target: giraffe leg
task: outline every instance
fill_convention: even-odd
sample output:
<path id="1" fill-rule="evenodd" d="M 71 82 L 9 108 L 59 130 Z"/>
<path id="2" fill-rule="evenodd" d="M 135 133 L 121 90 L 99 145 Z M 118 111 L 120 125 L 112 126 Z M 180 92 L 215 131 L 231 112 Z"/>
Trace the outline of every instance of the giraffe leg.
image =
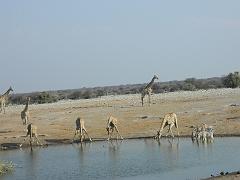
<path id="1" fill-rule="evenodd" d="M 23 124 L 26 125 L 27 123 L 27 117 L 26 115 L 23 121 Z"/>
<path id="2" fill-rule="evenodd" d="M 177 130 L 177 132 L 178 138 L 180 136 L 179 131 L 177 120 L 177 118 L 175 118 L 175 123 L 174 123 Z"/>
<path id="3" fill-rule="evenodd" d="M 168 131 L 166 135 L 166 137 L 169 136 L 171 128 L 170 124 L 169 126 L 168 124 L 169 128 L 168 126 Z"/>
<path id="4" fill-rule="evenodd" d="M 83 137 L 84 139 L 83 134 L 83 129 L 81 127 L 80 132 L 80 142 L 83 142 Z"/>
<path id="5" fill-rule="evenodd" d="M 4 113 L 5 115 L 5 103 L 3 103 L 3 107 Z"/>
<path id="6" fill-rule="evenodd" d="M 178 137 L 180 136 L 178 127 L 177 129 L 177 133 Z"/>
<path id="7" fill-rule="evenodd" d="M 28 116 L 26 116 L 25 123 L 26 125 L 28 122 L 28 118 L 29 120 Z"/>
<path id="8" fill-rule="evenodd" d="M 142 107 L 143 105 L 143 101 L 144 97 L 142 95 L 141 99 Z"/>
<path id="9" fill-rule="evenodd" d="M 168 125 L 165 121 L 165 124 L 163 121 L 164 125 L 162 125 L 162 126 L 158 132 L 157 133 L 158 139 L 160 139 L 162 135 L 162 132 L 167 125 L 168 127 Z"/>
<path id="10" fill-rule="evenodd" d="M 123 138 L 120 134 L 118 129 L 116 125 L 115 124 L 115 128 L 117 133 L 121 138 L 122 141 L 123 139 Z"/>
<path id="11" fill-rule="evenodd" d="M 114 129 L 112 127 L 111 130 L 110 139 L 112 139 Z"/>
<path id="12" fill-rule="evenodd" d="M 107 141 L 111 140 L 110 139 L 110 127 L 108 130 L 108 136 Z"/>
<path id="13" fill-rule="evenodd" d="M 113 129 L 112 127 L 110 130 L 110 132 L 108 140 L 112 139 Z"/>
<path id="14" fill-rule="evenodd" d="M 24 119 L 22 118 L 21 117 L 23 125 L 26 125 L 24 123 Z"/>
<path id="15" fill-rule="evenodd" d="M 21 147 L 22 147 L 23 144 L 26 140 L 28 136 L 27 134 L 24 139 L 20 145 L 18 146 Z"/>
<path id="16" fill-rule="evenodd" d="M 154 137 L 157 139 L 160 139 L 162 135 L 162 130 L 158 130 L 157 133 L 158 134 Z"/>
<path id="17" fill-rule="evenodd" d="M 73 135 L 72 142 L 74 142 L 75 137 L 77 133 L 77 130 L 75 130 L 74 137 Z"/>
<path id="18" fill-rule="evenodd" d="M 148 94 L 148 102 L 150 107 L 151 103 L 151 100 L 150 96 L 152 95 Z"/>
<path id="19" fill-rule="evenodd" d="M 92 140 L 89 136 L 85 128 L 83 129 L 90 141 L 92 141 Z"/>
<path id="20" fill-rule="evenodd" d="M 173 128 L 174 124 L 171 124 L 169 128 L 169 129 L 171 133 L 173 139 L 174 137 L 174 135 L 172 131 L 172 126 Z"/>
<path id="21" fill-rule="evenodd" d="M 31 149 L 32 147 L 32 136 L 30 135 L 29 144 L 30 142 Z"/>
<path id="22" fill-rule="evenodd" d="M 1 107 L 0 112 L 4 111 L 3 110 L 3 105 L 1 101 Z"/>
<path id="23" fill-rule="evenodd" d="M 43 145 L 38 138 L 38 137 L 35 133 L 35 136 L 34 136 L 36 140 L 38 146 L 40 144 L 42 147 Z"/>

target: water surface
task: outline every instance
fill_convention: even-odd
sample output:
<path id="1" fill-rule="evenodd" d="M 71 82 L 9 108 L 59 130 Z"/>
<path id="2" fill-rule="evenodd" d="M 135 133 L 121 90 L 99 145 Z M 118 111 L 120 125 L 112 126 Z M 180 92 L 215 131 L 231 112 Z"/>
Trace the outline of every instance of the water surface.
<path id="1" fill-rule="evenodd" d="M 17 165 L 14 172 L 8 175 L 3 176 L 2 179 L 32 179 L 36 180 L 49 179 L 57 179 L 61 180 L 70 179 L 122 179 L 131 180 L 146 179 L 150 180 L 161 179 L 198 179 L 210 176 L 211 174 L 215 174 L 221 171 L 232 171 L 239 170 L 240 160 L 240 138 L 234 137 L 216 138 L 213 144 L 201 144 L 193 143 L 190 138 L 184 138 L 171 140 L 167 139 L 163 139 L 159 142 L 152 139 L 128 140 L 120 141 L 87 143 L 70 145 L 59 145 L 46 148 L 34 148 L 33 151 L 29 149 L 6 151 L 0 152 L 0 160 L 12 161 Z"/>

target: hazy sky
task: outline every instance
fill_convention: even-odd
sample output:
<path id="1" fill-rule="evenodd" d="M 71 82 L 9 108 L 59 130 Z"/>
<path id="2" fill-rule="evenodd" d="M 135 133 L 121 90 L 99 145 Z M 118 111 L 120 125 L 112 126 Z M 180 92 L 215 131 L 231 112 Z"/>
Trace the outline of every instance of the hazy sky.
<path id="1" fill-rule="evenodd" d="M 0 94 L 11 85 L 16 92 L 25 92 L 60 89 L 67 89 L 111 85 L 142 83 L 150 80 L 154 74 L 159 75 L 160 81 L 181 80 L 191 77 L 201 78 L 217 76 L 221 76 L 232 71 L 238 71 L 240 66 L 240 0 L 203 0 L 199 1 L 187 0 L 171 0 L 165 1 L 155 0 L 123 0 L 119 1 L 109 0 L 89 0 L 85 1 L 49 0 L 34 1 L 30 0 L 2 0 L 0 6 Z"/>

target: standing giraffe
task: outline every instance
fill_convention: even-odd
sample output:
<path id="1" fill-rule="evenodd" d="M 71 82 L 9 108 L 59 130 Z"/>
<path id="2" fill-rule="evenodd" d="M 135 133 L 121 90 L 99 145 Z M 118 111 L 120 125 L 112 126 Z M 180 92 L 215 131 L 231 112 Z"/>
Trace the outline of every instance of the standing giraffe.
<path id="1" fill-rule="evenodd" d="M 9 97 L 10 92 L 13 91 L 12 87 L 11 87 L 2 95 L 0 95 L 0 103 L 1 107 L 0 112 L 2 112 L 3 111 L 5 115 L 5 109 L 6 103 Z"/>
<path id="2" fill-rule="evenodd" d="M 152 87 L 154 83 L 155 79 L 158 79 L 158 76 L 154 75 L 154 76 L 151 81 L 151 82 L 148 83 L 144 88 L 141 93 L 141 99 L 142 105 L 143 107 L 143 102 L 145 95 L 148 95 L 149 102 L 149 106 L 151 104 L 151 100 L 150 97 L 152 93 Z"/>
<path id="3" fill-rule="evenodd" d="M 174 113 L 169 113 L 165 115 L 161 126 L 159 131 L 157 131 L 157 135 L 158 136 L 154 137 L 160 139 L 161 138 L 163 129 L 167 126 L 169 127 L 168 130 L 168 132 L 166 136 L 169 134 L 169 131 L 174 139 L 173 131 L 172 133 L 172 128 L 174 125 L 177 129 L 177 133 L 179 137 L 178 125 L 177 120 L 177 115 Z"/>
<path id="4" fill-rule="evenodd" d="M 30 114 L 29 113 L 28 106 L 29 108 L 30 97 L 28 97 L 27 100 L 27 102 L 24 109 L 21 113 L 21 117 L 23 124 L 23 125 L 27 125 L 29 118 Z"/>

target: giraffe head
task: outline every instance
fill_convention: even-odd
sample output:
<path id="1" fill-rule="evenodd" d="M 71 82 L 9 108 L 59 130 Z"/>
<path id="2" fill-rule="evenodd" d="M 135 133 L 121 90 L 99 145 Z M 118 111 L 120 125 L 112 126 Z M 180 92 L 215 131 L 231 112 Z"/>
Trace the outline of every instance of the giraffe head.
<path id="1" fill-rule="evenodd" d="M 155 79 L 159 79 L 157 75 L 154 75 L 153 79 L 154 78 Z"/>
<path id="2" fill-rule="evenodd" d="M 12 88 L 12 87 L 10 85 L 9 92 L 14 90 Z"/>

